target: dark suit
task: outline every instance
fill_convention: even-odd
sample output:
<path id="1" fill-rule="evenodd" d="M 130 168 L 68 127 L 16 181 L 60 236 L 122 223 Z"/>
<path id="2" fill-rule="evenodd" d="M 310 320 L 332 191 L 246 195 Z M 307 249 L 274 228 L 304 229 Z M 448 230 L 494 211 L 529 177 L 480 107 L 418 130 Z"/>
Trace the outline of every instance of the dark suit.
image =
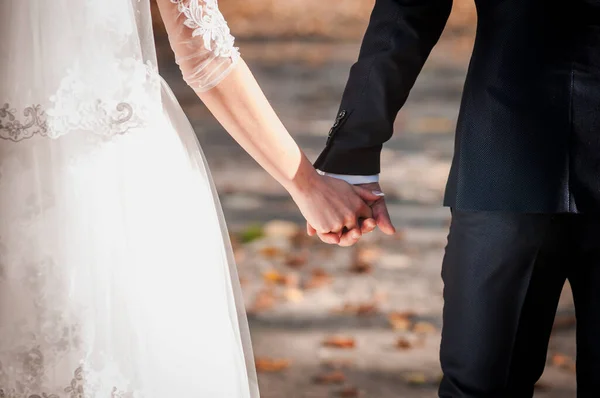
<path id="1" fill-rule="evenodd" d="M 530 313 L 533 320 L 542 312 L 553 318 L 562 281 L 571 274 L 555 271 L 556 265 L 545 266 L 542 247 L 555 241 L 556 229 L 599 235 L 600 191 L 600 0 L 476 0 L 478 15 L 477 35 L 465 85 L 456 133 L 455 153 L 443 203 L 453 209 L 454 214 L 444 266 L 445 296 L 446 304 L 441 358 L 445 376 L 440 393 L 441 397 L 530 397 L 537 370 L 519 379 L 512 359 L 531 354 L 538 368 L 543 365 L 546 344 L 537 345 L 524 338 L 547 340 L 551 321 L 540 322 L 545 326 L 533 333 L 525 316 Z M 380 150 L 393 133 L 393 123 L 431 50 L 439 38 L 451 10 L 452 0 L 377 0 L 356 64 L 352 67 L 339 112 L 326 145 L 315 166 L 323 171 L 337 174 L 370 175 L 380 173 Z M 581 375 L 600 371 L 600 354 L 590 348 L 580 369 L 580 396 L 590 396 L 582 388 L 599 387 Z M 577 264 L 583 274 L 591 267 L 600 268 L 600 257 L 596 255 L 594 263 Z M 568 262 L 581 257 L 581 247 L 571 244 Z M 529 285 L 532 280 L 553 280 L 559 275 L 556 284 Z M 481 289 L 494 279 L 499 281 L 498 289 Z M 598 304 L 591 313 L 600 313 L 600 299 L 586 305 Z M 501 320 L 508 324 L 495 329 L 489 325 Z M 518 347 L 537 347 L 536 355 Z M 493 365 L 483 360 L 486 356 L 498 359 Z M 597 277 L 594 289 L 600 291 L 600 281 Z M 469 328 L 483 335 L 470 336 Z M 532 293 L 543 298 L 527 299 Z M 536 311 L 538 303 L 544 303 L 540 312 Z"/>

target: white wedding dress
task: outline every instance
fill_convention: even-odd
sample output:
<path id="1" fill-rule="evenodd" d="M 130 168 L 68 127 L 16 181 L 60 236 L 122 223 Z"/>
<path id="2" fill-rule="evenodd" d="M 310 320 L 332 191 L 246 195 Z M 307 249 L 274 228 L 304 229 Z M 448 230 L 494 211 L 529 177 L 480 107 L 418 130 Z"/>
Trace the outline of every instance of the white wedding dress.
<path id="1" fill-rule="evenodd" d="M 175 98 L 157 72 L 149 0 L 1 0 L 0 13 L 0 398 L 259 398 L 247 323 L 228 237 L 212 182 L 194 132 Z M 236 63 L 239 54 L 215 0 L 158 0 L 173 48 L 188 82 L 198 91 L 207 90 L 220 82 Z"/>

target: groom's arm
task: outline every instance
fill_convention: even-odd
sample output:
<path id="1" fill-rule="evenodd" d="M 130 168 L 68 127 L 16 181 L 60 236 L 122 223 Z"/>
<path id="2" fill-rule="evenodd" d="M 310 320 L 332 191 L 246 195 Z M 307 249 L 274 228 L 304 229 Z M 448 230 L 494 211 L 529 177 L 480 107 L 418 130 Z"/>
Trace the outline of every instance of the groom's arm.
<path id="1" fill-rule="evenodd" d="M 362 43 L 358 61 L 352 66 L 336 120 L 329 134 L 326 147 L 315 163 L 315 167 L 324 172 L 339 175 L 350 175 L 359 182 L 370 182 L 380 171 L 380 154 L 383 143 L 390 139 L 393 133 L 393 124 L 399 110 L 403 106 L 414 83 L 433 47 L 437 43 L 449 16 L 453 0 L 376 0 L 369 24 Z M 366 179 L 361 180 L 361 176 L 370 176 Z"/>

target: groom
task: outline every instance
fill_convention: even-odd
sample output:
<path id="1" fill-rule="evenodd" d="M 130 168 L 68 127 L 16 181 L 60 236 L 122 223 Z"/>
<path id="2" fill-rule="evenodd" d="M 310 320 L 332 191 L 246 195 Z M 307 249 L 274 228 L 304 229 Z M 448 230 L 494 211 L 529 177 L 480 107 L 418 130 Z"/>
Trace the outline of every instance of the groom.
<path id="1" fill-rule="evenodd" d="M 445 301 L 440 359 L 444 374 L 438 396 L 446 398 L 532 398 L 534 385 L 544 370 L 548 343 L 561 290 L 567 277 L 572 287 L 577 315 L 577 377 L 579 398 L 600 397 L 600 161 L 600 2 L 593 0 L 476 0 L 479 18 L 477 36 L 465 85 L 456 134 L 456 146 L 444 202 L 452 211 L 452 221 L 442 269 Z M 391 137 L 395 119 L 433 46 L 437 43 L 451 10 L 452 0 L 377 0 L 364 38 L 357 63 L 352 68 L 337 117 L 316 167 L 329 175 L 378 190 L 381 145 Z M 383 199 L 373 206 L 376 222 L 386 232 L 393 231 Z M 347 245 L 355 241 L 343 236 Z"/>

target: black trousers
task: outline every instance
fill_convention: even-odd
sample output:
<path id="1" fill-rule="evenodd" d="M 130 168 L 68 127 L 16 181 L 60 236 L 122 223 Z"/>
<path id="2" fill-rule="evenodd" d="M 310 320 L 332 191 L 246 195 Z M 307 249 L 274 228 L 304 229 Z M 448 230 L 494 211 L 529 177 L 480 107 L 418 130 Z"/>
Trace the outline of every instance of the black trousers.
<path id="1" fill-rule="evenodd" d="M 495 212 L 454 211 L 442 271 L 444 290 L 443 330 L 440 357 L 444 374 L 438 394 L 443 398 L 532 398 L 534 385 L 544 370 L 549 339 L 561 290 L 568 278 L 573 290 L 577 322 L 577 368 L 578 398 L 600 398 L 600 216 L 569 214 L 522 214 Z"/>

